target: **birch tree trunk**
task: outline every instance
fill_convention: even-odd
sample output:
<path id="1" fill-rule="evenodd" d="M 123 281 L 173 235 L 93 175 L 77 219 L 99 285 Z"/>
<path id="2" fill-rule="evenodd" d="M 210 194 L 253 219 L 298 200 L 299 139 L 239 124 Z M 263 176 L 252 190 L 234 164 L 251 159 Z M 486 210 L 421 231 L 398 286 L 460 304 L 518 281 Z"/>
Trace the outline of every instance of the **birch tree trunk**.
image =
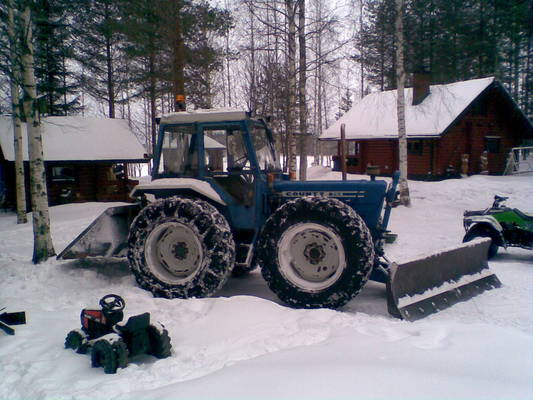
<path id="1" fill-rule="evenodd" d="M 24 111 L 26 119 L 28 138 L 28 144 L 30 167 L 30 180 L 34 245 L 32 261 L 36 264 L 45 261 L 55 254 L 50 233 L 50 225 L 48 201 L 40 124 L 36 111 L 36 85 L 34 71 L 34 62 L 30 9 L 27 5 L 22 15 L 24 27 L 24 36 L 21 48 L 22 73 L 24 97 Z"/>
<path id="2" fill-rule="evenodd" d="M 288 29 L 287 38 L 287 53 L 288 87 L 287 127 L 289 154 L 289 176 L 291 180 L 295 180 L 297 167 L 296 158 L 295 116 L 294 118 L 296 107 L 296 69 L 295 65 L 296 45 L 296 23 L 295 19 L 296 13 L 294 0 L 285 0 Z"/>
<path id="3" fill-rule="evenodd" d="M 14 14 L 13 0 L 8 0 L 8 23 L 7 27 L 8 31 L 11 62 L 12 67 L 11 70 L 10 85 L 12 105 L 13 120 L 14 140 L 15 172 L 15 182 L 16 189 L 15 193 L 16 199 L 17 225 L 27 223 L 26 206 L 26 197 L 24 167 L 23 152 L 22 129 L 19 91 L 20 75 L 20 70 L 19 63 L 16 56 L 16 46 Z"/>
<path id="4" fill-rule="evenodd" d="M 305 181 L 307 176 L 307 135 L 307 115 L 306 92 L 306 66 L 307 62 L 306 57 L 305 19 L 305 0 L 298 0 L 298 11 L 299 20 L 298 27 L 299 49 L 299 70 L 298 91 L 299 107 L 300 139 L 300 163 L 299 178 L 301 181 Z"/>
<path id="5" fill-rule="evenodd" d="M 397 62 L 396 66 L 397 84 L 397 117 L 398 123 L 400 178 L 399 186 L 400 196 L 400 203 L 405 206 L 410 206 L 410 200 L 407 177 L 408 170 L 407 149 L 407 144 L 405 118 L 405 99 L 404 95 L 405 75 L 403 49 L 403 26 L 404 0 L 396 0 L 396 52 Z"/>

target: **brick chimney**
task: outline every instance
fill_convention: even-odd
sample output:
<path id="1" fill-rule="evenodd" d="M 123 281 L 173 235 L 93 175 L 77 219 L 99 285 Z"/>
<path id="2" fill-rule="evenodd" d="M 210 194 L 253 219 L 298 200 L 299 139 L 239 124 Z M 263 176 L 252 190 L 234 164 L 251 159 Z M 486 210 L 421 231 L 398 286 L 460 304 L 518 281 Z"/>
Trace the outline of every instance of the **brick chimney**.
<path id="1" fill-rule="evenodd" d="M 430 89 L 431 75 L 429 71 L 423 68 L 414 71 L 413 76 L 413 88 L 412 105 L 417 105 L 423 102 L 423 101 L 430 93 Z"/>

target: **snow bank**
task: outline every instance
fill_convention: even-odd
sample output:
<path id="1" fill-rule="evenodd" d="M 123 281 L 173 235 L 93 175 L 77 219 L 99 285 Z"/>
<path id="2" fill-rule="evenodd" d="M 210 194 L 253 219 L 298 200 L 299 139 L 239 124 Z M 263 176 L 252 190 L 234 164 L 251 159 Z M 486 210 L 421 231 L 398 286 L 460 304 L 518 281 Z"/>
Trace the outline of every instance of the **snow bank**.
<path id="1" fill-rule="evenodd" d="M 0 307 L 7 307 L 7 311 L 26 310 L 28 324 L 16 327 L 16 336 L 0 335 L 0 399 L 66 399 L 389 399 L 533 399 L 533 349 L 532 316 L 533 252 L 517 249 L 502 251 L 488 264 L 505 286 L 414 323 L 399 321 L 387 315 L 384 285 L 372 282 L 342 310 L 294 310 L 281 305 L 267 287 L 258 270 L 244 278 L 230 280 L 217 297 L 207 299 L 173 300 L 155 298 L 136 286 L 126 264 L 120 260 L 62 261 L 51 260 L 36 267 L 30 263 L 32 248 L 31 225 L 17 225 L 15 214 L 0 213 Z M 453 246 L 462 240 L 462 211 L 487 207 L 496 193 L 510 197 L 508 204 L 530 211 L 533 194 L 533 177 L 477 177 L 439 182 L 410 182 L 413 207 L 393 209 L 390 229 L 399 234 L 397 242 L 386 247 L 387 256 L 394 260 Z M 121 295 L 126 301 L 125 317 L 150 311 L 152 320 L 163 323 L 169 331 L 173 346 L 172 356 L 162 360 L 140 355 L 113 376 L 90 367 L 90 357 L 62 348 L 67 331 L 80 327 L 79 314 L 83 307 L 95 307 L 99 299 L 109 292 Z M 56 250 L 60 251 L 104 209 L 113 204 L 89 203 L 51 207 L 52 232 Z M 339 179 L 340 173 L 313 167 L 308 174 L 314 178 Z"/>

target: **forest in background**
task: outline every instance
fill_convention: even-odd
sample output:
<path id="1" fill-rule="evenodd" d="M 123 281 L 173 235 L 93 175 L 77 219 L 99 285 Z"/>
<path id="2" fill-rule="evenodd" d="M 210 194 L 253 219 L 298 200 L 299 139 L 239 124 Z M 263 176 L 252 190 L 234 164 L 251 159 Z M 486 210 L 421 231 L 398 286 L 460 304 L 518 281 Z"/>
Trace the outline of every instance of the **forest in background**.
<path id="1" fill-rule="evenodd" d="M 370 91 L 395 88 L 396 72 L 394 18 L 395 14 L 394 0 L 350 0 L 336 2 L 316 0 L 15 0 L 15 5 L 20 11 L 27 4 L 31 4 L 37 89 L 48 115 L 101 115 L 126 119 L 149 152 L 156 128 L 153 117 L 175 109 L 175 94 L 184 90 L 188 108 L 241 107 L 258 114 L 273 116 L 273 129 L 280 134 L 283 153 L 287 154 L 291 132 L 317 136 L 359 98 Z M 415 70 L 430 71 L 433 83 L 445 83 L 495 75 L 527 115 L 533 115 L 531 88 L 533 84 L 532 67 L 533 1 L 523 0 L 406 0 L 404 18 L 406 86 Z M 7 10 L 4 2 L 0 7 L 2 33 L 0 37 L 0 114 L 11 113 L 9 78 L 11 61 L 6 30 Z"/>

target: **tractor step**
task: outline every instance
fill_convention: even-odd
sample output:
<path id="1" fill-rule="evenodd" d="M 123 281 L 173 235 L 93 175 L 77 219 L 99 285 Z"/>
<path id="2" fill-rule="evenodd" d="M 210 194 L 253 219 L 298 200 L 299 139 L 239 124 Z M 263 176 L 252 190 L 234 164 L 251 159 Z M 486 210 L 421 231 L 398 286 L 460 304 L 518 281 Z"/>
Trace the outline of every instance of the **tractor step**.
<path id="1" fill-rule="evenodd" d="M 235 267 L 236 266 L 243 268 L 248 268 L 250 264 L 253 252 L 253 245 L 249 243 L 238 243 L 236 247 Z"/>
<path id="2" fill-rule="evenodd" d="M 487 260 L 488 252 L 491 242 L 490 238 L 480 238 L 451 249 L 445 250 L 436 254 L 399 265 L 393 262 L 390 268 L 390 275 L 387 284 L 388 309 L 390 314 L 399 318 L 414 321 L 447 308 L 459 302 L 467 300 L 485 291 L 500 287 L 501 283 L 494 273 L 489 270 Z"/>

